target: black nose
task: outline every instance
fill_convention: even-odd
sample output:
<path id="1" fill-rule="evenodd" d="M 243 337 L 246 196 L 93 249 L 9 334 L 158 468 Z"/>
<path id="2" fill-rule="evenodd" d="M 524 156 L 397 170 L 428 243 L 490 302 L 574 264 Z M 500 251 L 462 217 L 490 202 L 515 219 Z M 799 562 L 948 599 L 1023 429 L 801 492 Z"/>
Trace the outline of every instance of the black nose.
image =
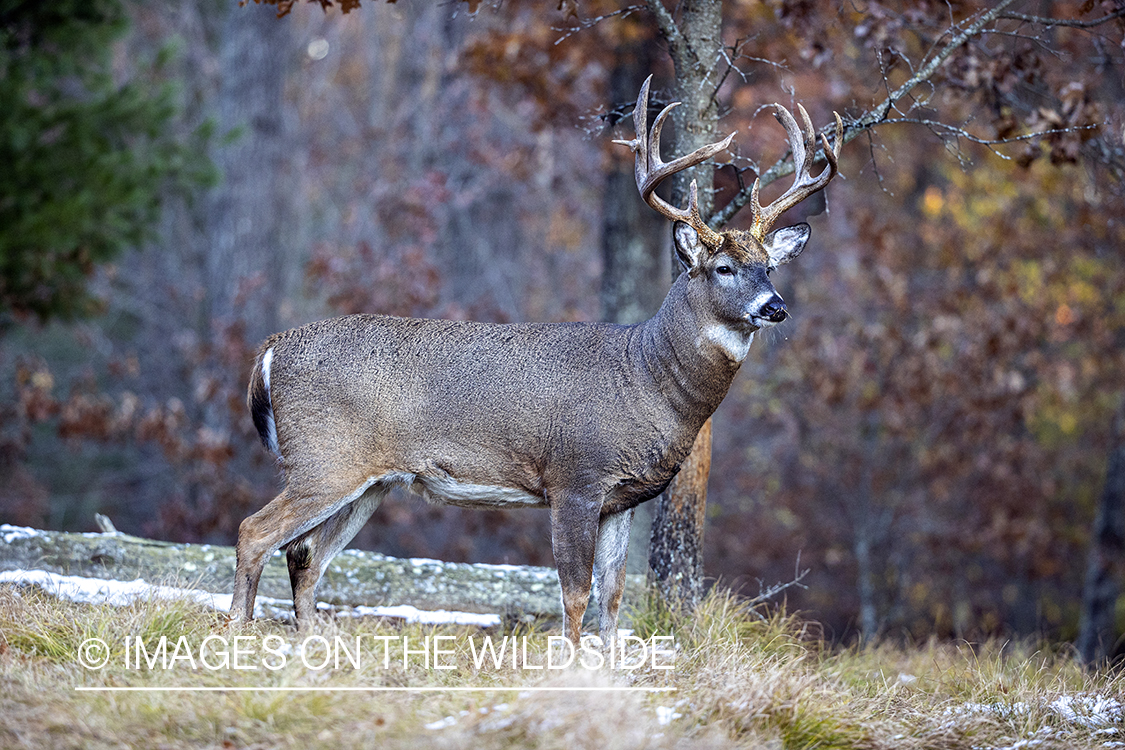
<path id="1" fill-rule="evenodd" d="M 779 323 L 785 320 L 788 316 L 787 309 L 784 302 L 780 297 L 775 295 L 761 308 L 759 315 L 773 323 Z"/>

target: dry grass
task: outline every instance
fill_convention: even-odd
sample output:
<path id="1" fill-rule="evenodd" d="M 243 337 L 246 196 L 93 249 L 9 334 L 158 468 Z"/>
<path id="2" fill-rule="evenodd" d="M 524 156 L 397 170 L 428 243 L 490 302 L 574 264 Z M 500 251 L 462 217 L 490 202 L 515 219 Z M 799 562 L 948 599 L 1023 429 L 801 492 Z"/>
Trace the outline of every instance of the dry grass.
<path id="1" fill-rule="evenodd" d="M 798 619 L 746 612 L 731 595 L 716 591 L 693 617 L 681 619 L 650 605 L 633 616 L 638 636 L 675 634 L 678 649 L 673 670 L 530 670 L 489 664 L 475 670 L 470 645 L 481 646 L 485 633 L 475 629 L 411 625 L 367 619 L 326 620 L 315 633 L 328 640 L 369 643 L 360 667 L 309 669 L 292 650 L 279 670 L 263 668 L 259 652 L 249 660 L 258 670 L 192 668 L 183 658 L 171 669 L 125 666 L 124 639 L 140 636 L 150 649 L 165 635 L 171 647 L 181 638 L 194 650 L 209 636 L 245 636 L 245 643 L 298 643 L 304 638 L 282 622 L 258 622 L 231 634 L 214 612 L 186 602 L 146 601 L 126 607 L 92 606 L 58 601 L 35 590 L 2 587 L 0 599 L 0 747 L 151 747 L 358 748 L 362 747 L 661 748 L 667 747 L 840 748 L 1098 748 L 1125 741 L 1121 680 L 1112 675 L 1085 673 L 1067 653 L 1052 653 L 1018 644 L 928 644 L 916 649 L 887 644 L 859 649 L 830 649 L 809 636 Z M 402 669 L 401 637 L 413 644 L 444 635 L 442 660 L 453 670 L 424 669 L 419 654 Z M 78 664 L 79 646 L 92 637 L 111 645 L 110 664 L 98 671 Z M 345 689 L 377 687 L 512 687 L 497 691 L 367 692 Z M 83 692 L 78 687 L 225 688 L 217 692 Z M 541 664 L 550 632 L 521 631 L 507 635 L 527 636 L 529 662 Z M 594 691 L 547 692 L 528 689 L 615 687 L 674 687 L 676 692 Z M 328 688 L 320 692 L 230 691 L 238 687 Z M 380 636 L 392 637 L 391 667 L 384 667 Z"/>

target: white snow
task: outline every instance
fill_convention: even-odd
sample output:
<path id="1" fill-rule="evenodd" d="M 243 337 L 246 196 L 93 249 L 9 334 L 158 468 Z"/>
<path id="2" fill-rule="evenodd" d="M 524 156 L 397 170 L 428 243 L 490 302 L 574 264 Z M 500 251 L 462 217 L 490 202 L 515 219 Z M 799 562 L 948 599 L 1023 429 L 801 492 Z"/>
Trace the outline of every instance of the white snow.
<path id="1" fill-rule="evenodd" d="M 1125 722 L 1125 704 L 1115 699 L 1101 695 L 1080 693 L 1071 695 L 1060 695 L 1048 703 L 1041 704 L 1044 709 L 1068 724 L 1075 725 L 1088 729 L 1100 728 L 1094 734 L 1117 734 L 1120 723 Z M 1005 703 L 981 703 L 970 702 L 948 708 L 943 712 L 948 716 L 971 714 L 990 714 L 998 718 L 1008 720 L 1021 720 L 1031 714 L 1031 706 L 1025 702 Z M 1034 735 L 1001 747 L 993 746 L 986 750 L 1022 750 L 1062 738 L 1066 730 L 1058 726 L 1043 726 Z M 1125 744 L 1110 741 L 1102 743 L 1102 747 L 1117 747 Z"/>
<path id="2" fill-rule="evenodd" d="M 189 589 L 151 584 L 139 578 L 129 582 L 62 575 L 40 570 L 13 570 L 0 573 L 0 583 L 29 584 L 39 586 L 53 596 L 72 601 L 88 603 L 105 603 L 121 606 L 143 599 L 187 599 L 220 611 L 229 611 L 232 598 L 230 594 L 218 594 L 196 589 Z M 499 615 L 438 610 L 434 611 L 421 610 L 409 605 L 392 606 L 359 606 L 338 610 L 338 616 L 360 617 L 365 616 L 390 617 L 427 624 L 459 624 L 492 627 L 502 623 Z M 292 602 L 258 595 L 255 610 L 256 615 L 260 615 L 265 607 L 273 614 L 279 609 L 289 610 Z M 18 533 L 6 525 L 0 528 L 0 533 Z M 327 608 L 331 605 L 319 603 L 318 608 Z"/>
<path id="3" fill-rule="evenodd" d="M 511 572 L 533 577 L 537 579 L 548 579 L 553 578 L 557 575 L 555 570 L 550 568 L 535 569 L 527 566 L 504 564 L 471 563 L 473 568 L 492 571 L 498 577 L 502 577 L 507 573 Z M 430 558 L 408 558 L 407 562 L 413 567 L 418 568 L 430 566 L 448 567 L 466 565 L 466 563 L 452 563 Z"/>
<path id="4" fill-rule="evenodd" d="M 1077 694 L 1075 695 L 1061 695 L 1046 704 L 1045 708 L 1066 722 L 1090 728 L 1118 724 L 1125 721 L 1125 705 L 1116 699 L 1101 695 Z M 991 714 L 999 718 L 1008 719 L 1026 716 L 1031 712 L 1031 706 L 1024 702 L 988 704 L 969 702 L 945 709 L 945 715 L 974 714 Z"/>
<path id="5" fill-rule="evenodd" d="M 408 561 L 413 567 L 419 567 L 429 565 L 444 566 L 446 562 L 430 558 L 409 558 Z"/>
<path id="6" fill-rule="evenodd" d="M 33 537 L 38 535 L 38 530 L 28 527 L 20 527 L 7 524 L 0 524 L 0 535 L 3 535 L 3 539 L 5 543 L 10 543 L 16 539 Z"/>
<path id="7" fill-rule="evenodd" d="M 458 720 L 457 718 L 451 715 L 444 718 L 424 725 L 424 728 L 428 730 L 438 730 L 447 728 L 456 724 Z M 469 711 L 461 711 L 461 716 L 467 716 Z"/>
<path id="8" fill-rule="evenodd" d="M 105 603 L 122 606 L 143 598 L 171 599 L 186 598 L 220 610 L 229 610 L 231 596 L 190 589 L 185 589 L 151 584 L 139 578 L 129 582 L 62 575 L 40 570 L 13 570 L 0 573 L 0 583 L 32 584 L 37 585 L 54 596 L 72 601 L 90 603 Z"/>
<path id="9" fill-rule="evenodd" d="M 410 605 L 378 606 L 356 605 L 356 606 L 338 610 L 337 616 L 356 617 L 370 616 L 381 617 L 392 617 L 425 624 L 444 624 L 475 625 L 485 628 L 501 625 L 501 619 L 499 615 L 440 610 L 421 610 Z M 318 603 L 318 608 L 325 609 L 332 607 L 325 603 Z"/>
<path id="10" fill-rule="evenodd" d="M 427 730 L 441 730 L 456 725 L 460 719 L 469 716 L 471 712 L 467 710 L 461 710 L 457 716 L 450 715 L 424 725 Z M 478 729 L 485 731 L 494 731 L 506 728 L 514 722 L 514 718 L 505 716 L 491 717 L 480 723 Z M 483 716 L 509 712 L 510 706 L 506 702 L 489 707 L 485 706 L 478 708 L 476 712 Z"/>
<path id="11" fill-rule="evenodd" d="M 1121 722 L 1125 719 L 1125 706 L 1117 700 L 1100 695 L 1081 695 L 1062 695 L 1050 703 L 1048 707 L 1066 721 L 1086 727 L 1100 727 Z"/>

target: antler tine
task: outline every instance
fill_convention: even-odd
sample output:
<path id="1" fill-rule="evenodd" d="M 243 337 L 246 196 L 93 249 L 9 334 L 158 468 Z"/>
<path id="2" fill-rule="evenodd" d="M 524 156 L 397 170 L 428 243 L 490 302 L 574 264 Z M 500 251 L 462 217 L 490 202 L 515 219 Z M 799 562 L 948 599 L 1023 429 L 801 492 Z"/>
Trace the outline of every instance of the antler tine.
<path id="1" fill-rule="evenodd" d="M 663 162 L 660 156 L 660 137 L 663 125 L 668 115 L 680 102 L 674 102 L 665 107 L 656 119 L 650 132 L 647 128 L 647 108 L 651 75 L 642 84 L 634 112 L 635 138 L 629 141 L 615 139 L 614 143 L 625 145 L 635 152 L 635 181 L 642 197 L 648 205 L 670 220 L 683 222 L 695 229 L 703 243 L 711 247 L 719 247 L 723 241 L 722 236 L 708 226 L 699 213 L 696 182 L 692 181 L 688 207 L 684 209 L 673 207 L 654 193 L 656 187 L 669 176 L 703 162 L 729 147 L 734 136 L 733 132 L 722 141 L 707 145 L 667 163 Z"/>
<path id="2" fill-rule="evenodd" d="M 772 225 L 782 213 L 816 192 L 824 188 L 838 172 L 838 159 L 843 142 L 843 124 L 840 115 L 834 112 L 836 126 L 834 143 L 831 147 L 826 135 L 820 134 L 827 166 L 816 178 L 811 177 L 811 169 L 815 157 L 816 135 L 807 111 L 799 103 L 797 107 L 802 121 L 801 126 L 785 107 L 774 103 L 775 115 L 787 132 L 795 170 L 794 182 L 784 194 L 766 207 L 762 207 L 759 201 L 760 180 L 755 180 L 751 193 L 752 233 L 760 240 L 764 239 Z"/>

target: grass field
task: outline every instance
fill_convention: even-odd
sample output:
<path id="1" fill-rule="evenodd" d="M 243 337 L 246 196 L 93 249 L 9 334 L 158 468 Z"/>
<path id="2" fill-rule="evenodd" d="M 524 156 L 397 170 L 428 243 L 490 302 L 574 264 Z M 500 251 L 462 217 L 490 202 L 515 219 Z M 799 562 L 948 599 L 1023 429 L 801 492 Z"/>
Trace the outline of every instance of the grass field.
<path id="1" fill-rule="evenodd" d="M 825 647 L 799 619 L 746 611 L 730 593 L 715 591 L 692 617 L 679 619 L 650 606 L 632 614 L 634 637 L 624 652 L 627 669 L 596 664 L 610 655 L 593 649 L 578 653 L 570 667 L 548 670 L 571 655 L 558 644 L 558 632 L 413 625 L 371 618 L 328 618 L 309 635 L 278 621 L 260 621 L 231 632 L 217 612 L 187 601 L 146 600 L 127 606 L 77 604 L 56 599 L 33 587 L 0 589 L 0 748 L 62 748 L 301 748 L 432 747 L 588 748 L 740 747 L 767 748 L 1065 748 L 1125 747 L 1125 682 L 1113 675 L 1084 672 L 1068 653 L 1012 643 L 891 645 L 851 648 Z M 497 650 L 506 635 L 519 648 L 495 664 L 484 638 Z"/>

